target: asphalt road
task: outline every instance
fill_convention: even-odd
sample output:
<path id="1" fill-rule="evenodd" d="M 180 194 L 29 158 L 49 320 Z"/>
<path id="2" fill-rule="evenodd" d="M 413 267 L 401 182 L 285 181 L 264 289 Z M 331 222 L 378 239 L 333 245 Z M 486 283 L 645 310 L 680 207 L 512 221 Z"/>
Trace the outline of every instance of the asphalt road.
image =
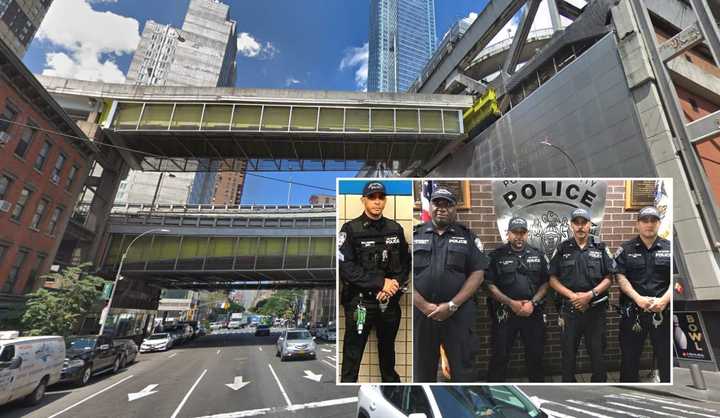
<path id="1" fill-rule="evenodd" d="M 648 417 L 675 418 L 720 418 L 720 404 L 705 402 L 699 402 L 671 396 L 657 395 L 635 390 L 631 387 L 574 385 L 576 386 L 521 386 L 522 390 L 530 396 L 535 396 L 542 402 L 541 407 L 545 412 L 556 418 L 584 417 L 608 418 L 613 417 L 633 417 L 637 418 Z"/>
<path id="2" fill-rule="evenodd" d="M 335 386 L 335 344 L 319 343 L 317 360 L 294 360 L 283 362 L 277 357 L 275 345 L 279 331 L 274 329 L 270 337 L 255 337 L 250 330 L 234 330 L 199 338 L 191 343 L 165 352 L 140 354 L 136 362 L 115 375 L 108 374 L 95 377 L 88 386 L 79 388 L 62 385 L 52 386 L 41 404 L 35 407 L 25 407 L 16 403 L 3 406 L 0 416 L 15 417 L 163 417 L 176 418 L 218 416 L 226 418 L 243 416 L 284 417 L 290 414 L 297 417 L 346 417 L 355 415 L 357 387 Z"/>

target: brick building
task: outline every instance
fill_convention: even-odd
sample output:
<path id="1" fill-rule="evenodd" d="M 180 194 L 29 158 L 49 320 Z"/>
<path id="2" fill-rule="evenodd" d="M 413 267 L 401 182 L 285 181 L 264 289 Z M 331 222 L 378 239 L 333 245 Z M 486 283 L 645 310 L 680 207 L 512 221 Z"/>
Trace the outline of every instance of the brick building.
<path id="1" fill-rule="evenodd" d="M 24 303 L 24 295 L 38 288 L 40 275 L 47 273 L 54 259 L 67 224 L 94 158 L 94 146 L 7 46 L 0 41 L 0 320 L 17 318 Z"/>
<path id="2" fill-rule="evenodd" d="M 481 240 L 487 252 L 502 244 L 505 238 L 500 236 L 496 220 L 491 181 L 487 180 L 470 181 L 470 209 L 458 208 L 458 221 L 468 226 Z M 614 253 L 622 242 L 635 236 L 636 212 L 632 210 L 625 210 L 625 184 L 623 180 L 608 180 L 604 217 L 600 229 L 600 237 Z M 547 315 L 544 366 L 546 375 L 559 376 L 561 364 L 560 332 L 557 321 L 557 313 L 551 299 L 547 299 L 544 310 Z M 491 353 L 490 337 L 491 326 L 486 303 L 487 292 L 483 290 L 476 295 L 479 309 L 476 324 L 476 335 L 480 335 L 480 351 L 477 358 L 477 364 L 482 377 L 486 373 Z M 619 317 L 612 305 L 618 305 L 619 289 L 614 283 L 611 289 L 611 307 L 608 313 L 608 327 L 606 356 L 608 371 L 618 371 L 620 363 L 620 350 L 618 338 Z M 524 358 L 524 352 L 519 335 L 513 350 L 508 370 L 508 379 L 526 376 Z M 590 371 L 590 363 L 583 343 L 578 353 L 578 373 L 586 373 Z M 642 362 L 642 369 L 649 369 L 652 359 L 651 351 L 646 350 Z M 419 217 L 416 211 L 416 222 Z"/>

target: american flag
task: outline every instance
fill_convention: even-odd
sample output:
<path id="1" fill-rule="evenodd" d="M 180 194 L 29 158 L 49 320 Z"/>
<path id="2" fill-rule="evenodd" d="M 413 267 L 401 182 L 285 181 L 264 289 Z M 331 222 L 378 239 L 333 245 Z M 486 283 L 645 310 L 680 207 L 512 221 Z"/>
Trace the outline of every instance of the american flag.
<path id="1" fill-rule="evenodd" d="M 432 193 L 435 188 L 434 182 L 430 180 L 426 180 L 422 182 L 421 199 L 421 218 L 422 222 L 427 222 L 431 220 L 430 209 L 430 198 Z"/>

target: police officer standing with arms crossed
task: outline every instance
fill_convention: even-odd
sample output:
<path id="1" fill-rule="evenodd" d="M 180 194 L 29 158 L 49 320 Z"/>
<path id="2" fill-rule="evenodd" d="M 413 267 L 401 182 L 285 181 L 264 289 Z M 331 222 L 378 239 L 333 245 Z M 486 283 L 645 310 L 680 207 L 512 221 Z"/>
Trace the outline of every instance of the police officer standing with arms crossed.
<path id="1" fill-rule="evenodd" d="M 456 223 L 456 197 L 448 190 L 440 188 L 431 193 L 431 222 L 415 226 L 413 239 L 414 323 L 414 350 L 413 369 L 415 382 L 436 382 L 440 345 L 445 348 L 453 382 L 471 382 L 477 377 L 472 356 L 478 342 L 474 337 L 473 327 L 476 315 L 476 305 L 473 296 L 483 281 L 484 271 L 488 266 L 488 257 L 482 253 L 480 240 L 464 226 Z"/>
<path id="2" fill-rule="evenodd" d="M 542 365 L 545 326 L 541 304 L 548 287 L 548 278 L 547 261 L 543 252 L 527 244 L 528 230 L 527 221 L 521 217 L 513 217 L 508 223 L 508 242 L 490 253 L 490 265 L 487 271 L 485 283 L 493 300 L 489 303 L 490 317 L 494 319 L 491 334 L 493 351 L 487 377 L 488 382 L 505 382 L 508 361 L 516 337 L 519 331 L 524 344 L 526 367 L 530 382 L 544 382 L 544 375 Z"/>
<path id="3" fill-rule="evenodd" d="M 382 382 L 400 382 L 400 378 L 395 369 L 395 339 L 400 325 L 401 313 L 399 302 L 402 293 L 400 289 L 407 283 L 410 266 L 409 248 L 400 224 L 382 215 L 386 202 L 385 186 L 379 182 L 369 182 L 364 187 L 362 201 L 364 208 L 363 214 L 342 226 L 338 239 L 339 276 L 343 284 L 341 300 L 345 310 L 345 328 L 341 377 L 341 382 L 357 382 L 361 361 L 370 331 L 375 327 L 377 335 L 379 360 Z"/>
<path id="4" fill-rule="evenodd" d="M 606 382 L 607 376 L 604 354 L 606 343 L 606 314 L 608 297 L 607 292 L 611 282 L 611 276 L 614 272 L 613 262 L 604 243 L 596 242 L 590 237 L 591 217 L 588 211 L 579 207 L 571 213 L 571 227 L 574 237 L 564 241 L 557 247 L 550 264 L 550 285 L 562 299 L 558 322 L 561 329 L 562 363 L 562 382 L 575 382 L 576 360 L 577 351 L 581 338 L 584 338 L 585 344 L 591 359 L 592 382 Z"/>
<path id="5" fill-rule="evenodd" d="M 669 241 L 658 236 L 660 224 L 660 215 L 655 207 L 645 207 L 639 211 L 637 223 L 638 236 L 622 244 L 615 256 L 617 268 L 617 281 L 622 292 L 620 302 L 621 316 L 619 337 L 622 354 L 620 382 L 639 382 L 640 359 L 645 339 L 649 335 L 658 364 L 661 382 L 670 382 L 669 302 L 671 297 L 670 278 L 670 267 L 671 245 Z"/>

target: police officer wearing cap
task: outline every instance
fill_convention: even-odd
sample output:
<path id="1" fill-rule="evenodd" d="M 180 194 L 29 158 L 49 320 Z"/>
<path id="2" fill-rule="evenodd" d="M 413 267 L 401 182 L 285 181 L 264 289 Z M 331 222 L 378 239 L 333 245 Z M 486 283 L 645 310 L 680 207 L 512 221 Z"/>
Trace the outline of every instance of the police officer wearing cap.
<path id="1" fill-rule="evenodd" d="M 645 207 L 639 211 L 637 223 L 638 236 L 623 243 L 616 253 L 615 257 L 617 272 L 616 277 L 621 291 L 620 306 L 621 316 L 619 337 L 622 356 L 620 382 L 639 382 L 640 359 L 643 349 L 645 339 L 649 335 L 657 361 L 661 382 L 670 382 L 670 341 L 668 337 L 670 328 L 669 307 L 671 295 L 670 279 L 671 275 L 670 267 L 671 245 L 669 241 L 657 235 L 660 225 L 660 215 L 655 207 Z"/>
<path id="2" fill-rule="evenodd" d="M 414 319 L 413 329 L 414 343 L 413 369 L 415 382 L 436 382 L 440 345 L 444 348 L 450 366 L 451 380 L 455 382 L 470 382 L 476 380 L 477 374 L 474 370 L 473 355 L 478 345 L 473 330 L 476 314 L 476 305 L 473 296 L 483 281 L 484 271 L 488 265 L 488 257 L 482 253 L 480 240 L 464 226 L 456 222 L 456 198 L 449 190 L 438 188 L 431 195 L 431 222 L 419 224 L 414 229 L 413 243 Z"/>
<path id="3" fill-rule="evenodd" d="M 341 382 L 357 382 L 362 357 L 371 328 L 376 330 L 378 345 L 378 357 L 382 382 L 400 382 L 400 378 L 395 369 L 395 339 L 400 325 L 401 315 L 399 300 L 408 279 L 410 264 L 409 247 L 400 224 L 382 215 L 386 202 L 385 186 L 379 182 L 368 182 L 363 189 L 362 202 L 364 206 L 363 214 L 343 225 L 338 238 L 339 275 L 343 285 L 341 300 L 345 310 L 345 328 L 341 377 Z"/>
<path id="4" fill-rule="evenodd" d="M 587 210 L 578 207 L 571 214 L 571 228 L 574 236 L 558 245 L 550 263 L 550 285 L 562 299 L 560 306 L 558 322 L 561 329 L 562 365 L 562 382 L 575 382 L 576 360 L 577 350 L 583 338 L 591 360 L 592 382 L 606 382 L 607 376 L 604 354 L 606 343 L 606 313 L 608 302 L 608 291 L 614 271 L 613 262 L 604 243 L 594 241 L 590 235 L 591 217 Z"/>
<path id="5" fill-rule="evenodd" d="M 495 249 L 490 255 L 490 263 L 486 276 L 485 283 L 492 298 L 488 304 L 490 316 L 493 320 L 491 337 L 492 351 L 487 378 L 488 382 L 505 382 L 507 366 L 516 336 L 519 332 L 524 343 L 526 368 L 530 382 L 544 382 L 544 375 L 542 365 L 545 326 L 541 304 L 548 287 L 548 278 L 547 261 L 543 252 L 527 244 L 528 230 L 527 221 L 521 217 L 514 217 L 509 221 L 507 243 Z"/>

